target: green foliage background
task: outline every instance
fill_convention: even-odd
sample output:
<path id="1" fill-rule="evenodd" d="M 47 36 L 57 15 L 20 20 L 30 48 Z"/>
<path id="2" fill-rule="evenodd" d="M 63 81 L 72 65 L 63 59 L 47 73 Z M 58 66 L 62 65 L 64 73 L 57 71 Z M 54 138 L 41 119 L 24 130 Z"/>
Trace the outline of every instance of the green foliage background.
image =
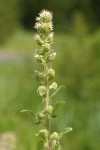
<path id="1" fill-rule="evenodd" d="M 54 103 L 58 100 L 65 100 L 66 102 L 63 108 L 59 111 L 59 115 L 52 124 L 52 130 L 56 129 L 59 133 L 65 126 L 71 126 L 74 131 L 65 136 L 62 140 L 62 144 L 66 149 L 71 150 L 100 150 L 100 81 L 100 32 L 99 5 L 99 1 L 89 0 L 85 1 L 75 1 L 71 0 L 63 1 L 54 1 L 22 0 L 18 0 L 14 1 L 10 0 L 6 1 L 1 0 L 0 7 L 0 43 L 5 42 L 3 45 L 0 45 L 0 133 L 3 133 L 7 131 L 12 131 L 16 133 L 17 139 L 17 150 L 36 150 L 36 144 L 39 140 L 35 137 L 35 133 L 37 133 L 38 129 L 34 124 L 33 119 L 25 114 L 21 114 L 20 111 L 27 108 L 31 109 L 35 112 L 41 108 L 41 99 L 37 95 L 36 91 L 38 84 L 35 80 L 34 75 L 34 71 L 37 67 L 37 63 L 33 60 L 34 49 L 36 48 L 36 44 L 32 37 L 34 35 L 33 31 L 29 31 L 28 29 L 33 29 L 35 18 L 39 11 L 44 8 L 51 10 L 54 14 L 54 27 L 55 31 L 54 44 L 54 48 L 57 52 L 57 56 L 56 60 L 53 65 L 56 71 L 56 80 L 58 84 L 63 84 L 67 87 L 61 90 L 55 98 Z"/>

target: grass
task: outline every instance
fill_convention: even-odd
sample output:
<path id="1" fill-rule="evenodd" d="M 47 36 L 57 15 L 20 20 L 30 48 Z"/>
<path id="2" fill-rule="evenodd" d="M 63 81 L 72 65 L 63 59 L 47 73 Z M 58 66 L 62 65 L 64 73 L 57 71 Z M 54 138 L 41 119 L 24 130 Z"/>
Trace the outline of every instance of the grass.
<path id="1" fill-rule="evenodd" d="M 52 130 L 56 129 L 60 132 L 64 127 L 69 126 L 74 127 L 73 132 L 63 138 L 62 144 L 66 149 L 73 150 L 99 150 L 99 146 L 100 136 L 99 137 L 100 129 L 100 92 L 100 70 L 99 72 L 100 60 L 99 58 L 100 54 L 99 52 L 100 48 L 100 31 L 93 33 L 93 36 L 88 35 L 84 38 L 80 45 L 80 40 L 73 35 L 72 34 L 56 33 L 54 43 L 54 47 L 57 52 L 57 56 L 54 66 L 56 70 L 56 79 L 59 84 L 63 84 L 67 87 L 58 93 L 58 95 L 53 99 L 56 103 L 57 99 L 66 101 L 66 103 L 59 113 L 59 117 L 52 122 Z M 18 59 L 12 59 L 0 61 L 0 132 L 12 131 L 16 133 L 17 137 L 17 150 L 36 150 L 36 145 L 37 141 L 38 141 L 34 135 L 37 133 L 37 128 L 34 124 L 33 120 L 25 114 L 21 114 L 20 112 L 22 109 L 29 108 L 35 112 L 40 109 L 41 99 L 37 96 L 36 91 L 38 84 L 33 77 L 33 72 L 37 67 L 37 63 L 33 59 L 33 55 L 36 45 L 33 39 L 33 33 L 28 32 L 23 30 L 17 30 L 14 34 L 4 46 L 0 47 L 1 51 L 6 54 L 18 54 Z"/>

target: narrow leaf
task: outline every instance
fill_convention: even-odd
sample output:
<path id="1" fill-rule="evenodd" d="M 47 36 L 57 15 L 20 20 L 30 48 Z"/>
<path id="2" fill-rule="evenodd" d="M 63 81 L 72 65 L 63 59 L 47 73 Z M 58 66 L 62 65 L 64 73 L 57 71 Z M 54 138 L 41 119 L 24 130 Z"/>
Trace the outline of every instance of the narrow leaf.
<path id="1" fill-rule="evenodd" d="M 68 127 L 64 129 L 63 130 L 60 134 L 60 138 L 58 139 L 61 139 L 63 135 L 68 133 L 68 132 L 72 131 L 72 128 Z"/>
<path id="2" fill-rule="evenodd" d="M 20 112 L 25 112 L 30 115 L 34 117 L 35 117 L 34 113 L 31 111 L 33 110 L 27 109 L 23 110 Z"/>
<path id="3" fill-rule="evenodd" d="M 50 98 L 54 96 L 55 94 L 56 96 L 56 93 L 61 89 L 65 87 L 62 85 L 60 86 L 59 86 L 55 92 L 50 96 Z"/>
<path id="4" fill-rule="evenodd" d="M 62 105 L 63 103 L 64 105 L 65 101 L 59 101 L 55 104 L 54 109 L 52 115 L 53 118 L 56 118 L 57 116 L 57 112 L 60 108 Z"/>

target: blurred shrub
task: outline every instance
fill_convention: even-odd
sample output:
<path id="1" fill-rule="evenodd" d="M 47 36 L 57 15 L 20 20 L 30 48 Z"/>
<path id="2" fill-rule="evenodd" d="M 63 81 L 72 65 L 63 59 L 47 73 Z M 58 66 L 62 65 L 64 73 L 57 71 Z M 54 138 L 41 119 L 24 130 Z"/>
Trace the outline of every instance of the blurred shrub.
<path id="1" fill-rule="evenodd" d="M 17 25 L 18 13 L 17 0 L 10 0 L 4 1 L 6 0 L 1 0 L 0 3 L 0 43 L 3 43 L 11 34 Z"/>

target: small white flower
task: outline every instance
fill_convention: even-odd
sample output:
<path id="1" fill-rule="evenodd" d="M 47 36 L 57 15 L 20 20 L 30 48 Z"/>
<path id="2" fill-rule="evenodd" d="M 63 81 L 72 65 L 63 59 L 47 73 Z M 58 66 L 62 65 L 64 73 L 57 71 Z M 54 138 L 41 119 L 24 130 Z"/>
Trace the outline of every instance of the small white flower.
<path id="1" fill-rule="evenodd" d="M 50 22 L 52 19 L 52 13 L 51 12 L 46 10 L 42 10 L 39 15 L 40 19 L 41 20 L 46 22 Z"/>

